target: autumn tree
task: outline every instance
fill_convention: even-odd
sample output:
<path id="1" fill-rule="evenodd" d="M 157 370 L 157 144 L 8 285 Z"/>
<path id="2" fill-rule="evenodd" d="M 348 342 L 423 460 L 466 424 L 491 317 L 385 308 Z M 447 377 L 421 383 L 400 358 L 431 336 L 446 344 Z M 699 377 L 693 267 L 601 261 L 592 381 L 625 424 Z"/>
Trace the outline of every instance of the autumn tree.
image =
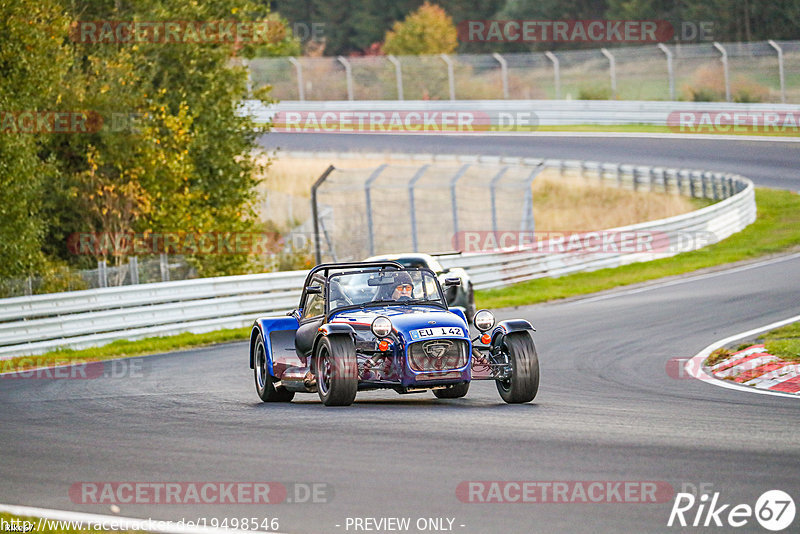
<path id="1" fill-rule="evenodd" d="M 444 53 L 448 54 L 454 52 L 458 45 L 458 39 L 457 30 L 452 19 L 442 8 L 437 5 L 425 2 L 419 9 L 409 15 L 401 22 L 396 22 L 391 31 L 387 32 L 383 48 L 384 53 L 398 55 L 423 55 Z"/>
<path id="2" fill-rule="evenodd" d="M 286 24 L 260 4 L 247 0 L 221 0 L 193 4 L 178 0 L 141 0 L 134 3 L 63 0 L 73 20 L 214 21 L 270 21 L 270 42 L 208 42 L 189 40 L 167 44 L 160 42 L 114 43 L 72 42 L 72 67 L 67 82 L 70 91 L 66 98 L 73 109 L 96 109 L 105 120 L 102 130 L 88 134 L 55 136 L 45 157 L 51 158 L 63 176 L 48 202 L 59 219 L 47 235 L 51 253 L 64 255 L 77 265 L 93 259 L 71 257 L 63 245 L 72 232 L 226 233 L 255 231 L 257 219 L 253 208 L 260 166 L 250 157 L 258 136 L 267 130 L 236 109 L 247 94 L 247 71 L 240 58 L 255 55 L 277 55 L 295 51 Z M 203 276 L 248 272 L 252 258 L 245 255 L 194 255 L 186 257 Z M 268 98 L 264 93 L 249 96 Z"/>

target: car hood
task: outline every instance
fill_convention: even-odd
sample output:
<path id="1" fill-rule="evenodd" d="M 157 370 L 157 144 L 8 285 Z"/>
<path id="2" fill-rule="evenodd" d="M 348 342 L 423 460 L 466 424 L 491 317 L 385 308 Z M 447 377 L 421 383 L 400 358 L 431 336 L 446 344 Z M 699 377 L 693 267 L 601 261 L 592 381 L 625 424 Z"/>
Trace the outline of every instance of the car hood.
<path id="1" fill-rule="evenodd" d="M 414 305 L 410 306 L 401 306 L 393 305 L 354 310 L 345 310 L 339 313 L 335 313 L 330 322 L 369 326 L 377 316 L 384 315 L 390 319 L 395 329 L 402 334 L 406 334 L 412 330 L 433 327 L 460 327 L 464 329 L 465 335 L 468 335 L 468 329 L 464 320 L 458 314 L 435 307 Z"/>

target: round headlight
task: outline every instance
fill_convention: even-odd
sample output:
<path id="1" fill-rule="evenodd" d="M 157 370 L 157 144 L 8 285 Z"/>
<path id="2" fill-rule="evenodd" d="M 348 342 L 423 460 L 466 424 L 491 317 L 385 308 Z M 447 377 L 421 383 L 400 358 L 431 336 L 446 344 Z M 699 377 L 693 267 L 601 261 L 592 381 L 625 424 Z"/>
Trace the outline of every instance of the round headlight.
<path id="1" fill-rule="evenodd" d="M 373 321 L 371 325 L 371 331 L 376 337 L 381 338 L 388 336 L 392 329 L 392 324 L 389 318 L 384 316 L 377 316 Z"/>
<path id="2" fill-rule="evenodd" d="M 483 332 L 489 330 L 495 324 L 495 319 L 493 315 L 490 311 L 486 310 L 479 310 L 475 315 L 473 319 L 473 323 L 477 329 Z"/>

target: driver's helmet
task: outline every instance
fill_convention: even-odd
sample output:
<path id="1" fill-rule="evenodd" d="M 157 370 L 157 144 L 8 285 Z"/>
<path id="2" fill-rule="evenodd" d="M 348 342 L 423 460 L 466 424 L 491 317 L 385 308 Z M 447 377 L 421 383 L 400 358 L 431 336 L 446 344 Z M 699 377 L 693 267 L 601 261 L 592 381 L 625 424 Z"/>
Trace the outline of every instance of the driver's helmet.
<path id="1" fill-rule="evenodd" d="M 414 286 L 412 278 L 408 272 L 403 271 L 396 274 L 394 278 L 392 298 L 396 300 L 401 297 L 412 297 L 413 287 Z"/>

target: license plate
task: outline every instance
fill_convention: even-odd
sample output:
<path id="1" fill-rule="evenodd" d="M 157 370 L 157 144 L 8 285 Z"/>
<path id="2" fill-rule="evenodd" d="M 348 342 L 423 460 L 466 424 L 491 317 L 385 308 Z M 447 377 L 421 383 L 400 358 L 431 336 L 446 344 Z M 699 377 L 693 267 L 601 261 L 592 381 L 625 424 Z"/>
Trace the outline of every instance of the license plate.
<path id="1" fill-rule="evenodd" d="M 463 329 L 459 327 L 432 327 L 423 329 L 413 330 L 410 332 L 412 340 L 417 340 L 426 338 L 441 337 L 464 337 L 465 335 Z"/>

